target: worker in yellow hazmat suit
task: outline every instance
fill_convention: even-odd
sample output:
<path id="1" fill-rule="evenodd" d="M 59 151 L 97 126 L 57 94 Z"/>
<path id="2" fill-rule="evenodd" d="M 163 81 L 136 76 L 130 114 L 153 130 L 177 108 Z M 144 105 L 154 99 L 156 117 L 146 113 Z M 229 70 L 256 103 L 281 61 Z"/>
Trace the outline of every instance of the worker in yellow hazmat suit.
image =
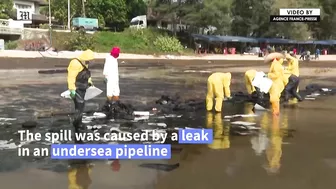
<path id="1" fill-rule="evenodd" d="M 292 55 L 286 54 L 286 58 L 288 63 L 288 67 L 284 70 L 286 71 L 284 72 L 288 82 L 285 87 L 285 101 L 288 101 L 289 99 L 290 94 L 294 96 L 297 100 L 301 101 L 303 100 L 301 96 L 298 94 L 299 76 L 299 63 L 298 59 L 295 58 L 294 55 Z"/>
<path id="2" fill-rule="evenodd" d="M 249 70 L 245 72 L 245 84 L 247 91 L 247 92 L 250 96 L 249 97 L 251 98 L 256 97 L 260 100 L 262 100 L 264 97 L 264 93 L 260 91 L 257 87 L 254 87 L 252 83 L 257 73 L 257 71 L 255 70 Z"/>
<path id="3" fill-rule="evenodd" d="M 230 87 L 231 81 L 231 73 L 221 73 L 217 72 L 209 76 L 207 83 L 207 90 L 206 103 L 206 107 L 207 111 L 211 111 L 213 107 L 213 98 L 215 97 L 216 104 L 215 105 L 215 109 L 217 112 L 221 112 L 222 108 L 222 104 L 224 99 L 224 93 L 226 97 L 230 99 L 231 97 Z"/>
<path id="4" fill-rule="evenodd" d="M 92 170 L 92 166 L 90 165 L 78 165 L 78 166 L 70 168 L 68 171 L 68 189 L 89 189 L 89 187 L 92 183 L 91 176 Z"/>
<path id="5" fill-rule="evenodd" d="M 280 100 L 281 94 L 284 89 L 285 85 L 287 82 L 286 78 L 284 75 L 284 71 L 282 66 L 283 60 L 282 58 L 277 58 L 273 60 L 269 71 L 268 76 L 273 82 L 272 86 L 269 91 L 270 98 L 270 102 L 272 107 L 272 111 L 274 115 L 279 115 L 280 111 Z"/>
<path id="6" fill-rule="evenodd" d="M 299 63 L 298 59 L 294 57 L 296 55 L 286 54 L 286 58 L 288 62 L 288 66 L 286 70 L 285 69 L 285 74 L 292 74 L 299 77 L 300 73 L 299 72 Z"/>
<path id="7" fill-rule="evenodd" d="M 250 95 L 257 90 L 255 88 L 252 84 L 252 82 L 256 75 L 257 71 L 255 70 L 249 70 L 245 72 L 245 84 L 248 94 L 250 94 Z"/>
<path id="8" fill-rule="evenodd" d="M 228 126 L 224 126 L 222 117 L 221 113 L 216 113 L 215 115 L 211 112 L 207 112 L 206 123 L 206 127 L 209 128 L 213 128 L 214 132 L 213 143 L 208 145 L 209 148 L 214 149 L 226 149 L 230 147 L 230 139 L 229 141 L 230 127 Z"/>
<path id="9" fill-rule="evenodd" d="M 86 92 L 86 90 L 89 86 L 93 85 L 92 82 L 91 77 L 91 73 L 88 68 L 89 64 L 90 61 L 94 59 L 94 53 L 90 50 L 85 50 L 80 56 L 76 58 L 71 60 L 67 70 L 68 72 L 67 80 L 68 84 L 68 88 L 70 92 L 70 95 L 74 102 L 76 114 L 75 113 L 74 125 L 77 130 L 80 129 L 81 122 L 84 109 L 85 105 L 84 97 Z"/>

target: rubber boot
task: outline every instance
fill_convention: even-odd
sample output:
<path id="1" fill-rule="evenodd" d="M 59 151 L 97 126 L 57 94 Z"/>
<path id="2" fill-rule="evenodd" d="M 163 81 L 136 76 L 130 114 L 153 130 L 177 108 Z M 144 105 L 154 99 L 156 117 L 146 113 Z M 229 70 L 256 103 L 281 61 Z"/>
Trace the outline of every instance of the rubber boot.
<path id="1" fill-rule="evenodd" d="M 300 102 L 304 100 L 303 99 L 299 94 L 300 93 L 295 92 L 294 95 L 294 97 L 298 99 Z"/>
<path id="2" fill-rule="evenodd" d="M 285 86 L 283 93 L 285 103 L 286 102 L 288 102 L 290 98 L 291 90 L 290 86 L 291 87 L 290 85 L 292 84 L 289 82 L 286 87 Z"/>
<path id="3" fill-rule="evenodd" d="M 111 96 L 107 96 L 107 99 L 105 104 L 102 109 L 102 111 L 106 113 L 107 114 L 111 114 L 113 102 L 113 97 Z"/>
<path id="4" fill-rule="evenodd" d="M 114 101 L 119 101 L 119 96 L 113 96 L 112 99 Z"/>
<path id="5" fill-rule="evenodd" d="M 86 130 L 86 126 L 84 124 L 83 126 L 82 119 L 82 112 L 78 110 L 77 109 L 74 117 L 74 119 L 73 124 L 75 132 L 76 133 L 84 133 L 88 130 Z M 78 144 L 83 144 L 84 142 L 85 141 L 77 140 L 75 136 L 75 143 Z"/>
<path id="6" fill-rule="evenodd" d="M 117 96 L 111 96 L 113 97 L 108 96 L 107 99 L 108 97 L 108 101 L 110 105 L 114 105 L 115 103 L 119 101 L 119 97 Z"/>
<path id="7" fill-rule="evenodd" d="M 289 94 L 286 90 L 284 96 L 284 101 L 287 102 L 289 101 Z"/>
<path id="8" fill-rule="evenodd" d="M 110 111 L 111 115 L 115 115 L 116 112 L 117 114 L 116 109 L 119 105 L 119 96 L 113 96 L 109 98 L 109 103 Z"/>

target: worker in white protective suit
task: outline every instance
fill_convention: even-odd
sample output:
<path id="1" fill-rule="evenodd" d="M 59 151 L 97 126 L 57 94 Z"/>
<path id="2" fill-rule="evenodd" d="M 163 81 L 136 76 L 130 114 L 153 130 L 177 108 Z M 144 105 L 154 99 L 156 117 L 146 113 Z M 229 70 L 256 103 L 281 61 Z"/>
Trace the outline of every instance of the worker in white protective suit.
<path id="1" fill-rule="evenodd" d="M 120 91 L 119 84 L 119 78 L 118 63 L 117 58 L 119 57 L 120 51 L 119 47 L 113 47 L 109 55 L 107 56 L 105 61 L 103 73 L 106 84 L 106 90 L 107 98 L 109 102 L 114 102 L 119 100 Z"/>

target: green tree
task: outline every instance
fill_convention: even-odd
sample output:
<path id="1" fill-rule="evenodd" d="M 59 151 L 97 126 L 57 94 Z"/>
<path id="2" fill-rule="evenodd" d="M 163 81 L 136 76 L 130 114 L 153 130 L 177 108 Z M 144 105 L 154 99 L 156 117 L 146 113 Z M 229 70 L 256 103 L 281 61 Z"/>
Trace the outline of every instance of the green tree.
<path id="1" fill-rule="evenodd" d="M 127 9 L 125 0 L 90 0 L 85 3 L 85 9 L 86 17 L 97 18 L 99 22 L 99 27 L 110 26 L 116 26 L 114 25 L 122 26 L 129 22 L 127 16 Z M 51 13 L 54 18 L 58 20 L 59 24 L 66 25 L 68 20 L 68 0 L 51 0 Z M 71 19 L 75 17 L 80 17 L 83 15 L 82 0 L 71 0 Z M 48 15 L 48 7 L 42 9 L 42 14 Z"/>
<path id="2" fill-rule="evenodd" d="M 231 4 L 231 0 L 205 0 L 203 4 L 203 8 L 201 10 L 201 14 L 203 18 L 201 18 L 202 22 L 206 22 L 208 26 L 213 26 L 217 28 L 216 33 L 219 34 L 225 35 L 229 34 L 231 27 L 230 29 L 231 21 L 231 14 L 230 10 Z"/>
<path id="3" fill-rule="evenodd" d="M 322 13 L 321 13 L 323 18 L 319 24 L 320 32 L 319 34 L 321 38 L 326 39 L 332 39 L 336 38 L 336 1 L 334 0 L 320 0 L 320 2 L 322 9 Z"/>
<path id="4" fill-rule="evenodd" d="M 232 35 L 245 36 L 262 37 L 266 33 L 269 28 L 269 16 L 273 5 L 275 1 L 273 0 L 234 0 L 232 6 L 232 13 L 233 17 L 232 22 Z"/>
<path id="5" fill-rule="evenodd" d="M 128 23 L 129 21 L 127 17 L 127 10 L 126 1 L 124 0 L 91 0 L 86 3 L 87 16 L 100 19 L 104 18 L 104 23 L 105 21 L 106 26 L 111 27 L 115 26 L 122 27 Z"/>
<path id="6" fill-rule="evenodd" d="M 299 40 L 305 40 L 312 39 L 313 36 L 310 28 L 308 24 L 306 23 L 270 23 L 269 26 L 269 30 L 265 33 L 265 37 L 281 37 Z M 279 9 L 282 8 L 310 8 L 308 7 L 314 8 L 312 7 L 317 8 L 319 4 L 313 4 L 312 2 L 308 2 L 312 0 L 284 0 L 280 1 L 276 1 L 273 5 L 272 8 L 272 15 L 276 15 L 279 13 Z"/>
<path id="7" fill-rule="evenodd" d="M 50 5 L 51 3 L 51 15 L 57 20 L 60 25 L 67 25 L 68 19 L 68 0 L 51 0 Z M 71 20 L 73 17 L 80 16 L 82 12 L 82 8 L 78 9 L 78 7 L 81 7 L 81 0 L 71 0 L 70 3 L 70 12 Z M 41 8 L 41 14 L 43 14 L 47 16 L 49 15 L 49 10 L 48 6 Z"/>
<path id="8" fill-rule="evenodd" d="M 0 19 L 7 19 L 11 18 L 14 14 L 13 5 L 13 0 L 0 0 Z"/>
<path id="9" fill-rule="evenodd" d="M 203 6 L 202 1 L 200 0 L 177 0 L 176 2 L 172 2 L 169 0 L 154 0 L 149 3 L 150 8 L 152 11 L 157 13 L 155 17 L 157 20 L 162 21 L 166 21 L 170 22 L 173 26 L 173 32 L 176 33 L 176 24 L 180 23 L 182 24 L 186 24 L 190 26 L 202 27 L 206 27 L 207 23 L 201 18 L 204 18 L 203 13 L 200 12 Z"/>
<path id="10" fill-rule="evenodd" d="M 147 7 L 146 3 L 142 0 L 126 0 L 127 10 L 127 16 L 128 20 L 130 20 L 135 17 L 141 15 L 146 15 L 147 13 Z"/>

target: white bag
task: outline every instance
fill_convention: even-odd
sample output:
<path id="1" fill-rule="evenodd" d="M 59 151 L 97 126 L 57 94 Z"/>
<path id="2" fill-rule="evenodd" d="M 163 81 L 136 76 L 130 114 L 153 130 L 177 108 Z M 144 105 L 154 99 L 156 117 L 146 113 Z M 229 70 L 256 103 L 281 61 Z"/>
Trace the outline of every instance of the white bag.
<path id="1" fill-rule="evenodd" d="M 150 116 L 150 112 L 148 111 L 135 111 L 134 110 L 133 115 L 138 116 Z"/>
<path id="2" fill-rule="evenodd" d="M 64 91 L 62 94 L 61 92 L 61 97 L 71 99 L 70 94 L 70 92 L 71 91 L 68 90 Z"/>
<path id="3" fill-rule="evenodd" d="M 255 87 L 259 88 L 261 92 L 268 93 L 273 83 L 271 79 L 265 77 L 264 78 L 265 74 L 264 72 L 257 72 L 255 77 L 252 82 L 252 85 Z"/>
<path id="4" fill-rule="evenodd" d="M 89 100 L 101 94 L 103 91 L 93 86 L 89 87 L 86 91 L 86 93 L 84 99 L 85 100 Z M 70 95 L 70 91 L 68 89 L 66 92 L 65 90 L 62 94 L 61 92 L 61 97 L 71 99 Z"/>
<path id="5" fill-rule="evenodd" d="M 86 93 L 84 99 L 84 100 L 88 100 L 93 98 L 101 94 L 103 91 L 93 86 L 89 87 L 86 91 Z"/>

